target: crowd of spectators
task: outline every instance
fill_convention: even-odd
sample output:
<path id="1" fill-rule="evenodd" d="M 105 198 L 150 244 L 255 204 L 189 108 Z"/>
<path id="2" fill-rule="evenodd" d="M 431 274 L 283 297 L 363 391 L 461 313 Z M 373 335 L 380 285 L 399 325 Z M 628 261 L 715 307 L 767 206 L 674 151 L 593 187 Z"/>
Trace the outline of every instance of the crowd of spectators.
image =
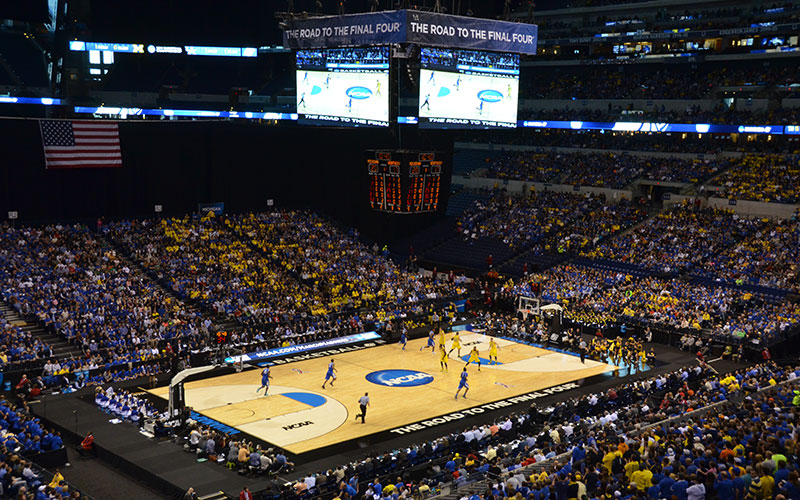
<path id="1" fill-rule="evenodd" d="M 800 138 L 792 135 L 770 136 L 763 134 L 743 140 L 732 141 L 730 134 L 688 134 L 621 132 L 601 132 L 589 130 L 541 129 L 520 128 L 478 133 L 468 131 L 462 132 L 458 139 L 461 142 L 491 144 L 497 149 L 497 145 L 522 145 L 546 148 L 547 147 L 654 152 L 666 152 L 691 153 L 708 155 L 726 152 L 800 154 Z"/>
<path id="2" fill-rule="evenodd" d="M 160 281 L 188 300 L 197 301 L 213 314 L 234 319 L 245 327 L 244 331 L 226 332 L 220 341 L 276 347 L 283 344 L 309 341 L 363 331 L 365 324 L 421 315 L 441 302 L 466 294 L 463 280 L 439 280 L 399 269 L 377 246 L 370 250 L 357 241 L 357 234 L 341 232 L 320 218 L 304 212 L 281 211 L 268 214 L 251 214 L 221 219 L 208 215 L 156 221 L 128 221 L 109 224 L 109 234 L 135 259 L 153 272 Z"/>
<path id="3" fill-rule="evenodd" d="M 701 368 L 686 369 L 602 394 L 603 401 L 596 395 L 589 395 L 577 403 L 584 408 L 567 406 L 576 417 L 566 419 L 562 425 L 546 425 L 530 444 L 519 439 L 515 452 L 527 460 L 513 461 L 500 470 L 503 478 L 492 481 L 485 498 L 510 498 L 518 494 L 523 498 L 554 496 L 558 498 L 649 498 L 794 498 L 798 487 L 793 429 L 798 423 L 798 408 L 792 405 L 792 386 L 762 393 L 754 392 L 797 376 L 797 370 L 770 366 L 760 366 L 717 377 Z M 739 405 L 722 404 L 704 415 L 648 428 L 642 424 L 722 402 L 742 400 Z M 519 470 L 537 463 L 543 464 L 526 474 Z M 662 400 L 647 395 L 663 394 Z M 552 445 L 548 450 L 539 442 Z M 554 454 L 552 448 L 566 453 Z M 588 414 L 600 414 L 593 420 Z"/>
<path id="4" fill-rule="evenodd" d="M 3 396 L 0 396 L 0 432 L 2 432 L 2 444 L 8 452 L 29 455 L 63 448 L 63 443 L 59 432 L 45 428 L 39 418 L 32 416 L 25 405 L 19 406 L 12 403 Z"/>
<path id="5" fill-rule="evenodd" d="M 162 350 L 167 341 L 182 340 L 175 344 L 177 348 L 198 349 L 204 345 L 209 323 L 203 321 L 200 316 L 166 293 L 146 276 L 132 268 L 110 247 L 83 226 L 50 225 L 39 228 L 6 228 L 0 235 L 0 280 L 3 298 L 22 315 L 31 315 L 82 350 L 84 358 L 61 360 L 61 367 L 69 371 L 85 369 L 87 364 L 120 364 L 139 361 L 153 356 L 154 350 Z"/>
<path id="6" fill-rule="evenodd" d="M 724 196 L 735 199 L 779 203 L 790 203 L 795 204 L 800 202 L 800 156 L 794 155 L 745 155 L 740 160 L 740 165 L 725 172 L 714 180 L 714 184 L 720 186 L 724 189 Z"/>
<path id="7" fill-rule="evenodd" d="M 520 88 L 521 98 L 536 99 L 694 99 L 708 98 L 717 87 L 759 86 L 764 88 L 800 82 L 800 77 L 796 65 L 774 65 L 767 67 L 756 65 L 729 66 L 708 64 L 697 67 L 688 64 L 667 66 L 654 64 L 655 70 L 648 65 L 617 64 L 613 65 L 595 65 L 559 68 L 543 71 L 537 68 L 537 78 L 527 79 L 531 86 L 524 86 Z"/>
<path id="8" fill-rule="evenodd" d="M 666 158 L 604 152 L 570 152 L 538 148 L 533 150 L 508 153 L 492 162 L 481 175 L 486 177 L 558 184 L 566 184 L 613 188 L 623 188 L 638 178 L 674 182 L 698 183 L 730 167 L 732 160 L 691 159 L 670 157 Z"/>
<path id="9" fill-rule="evenodd" d="M 39 360 L 46 359 L 52 356 L 53 350 L 51 346 L 27 331 L 18 326 L 10 324 L 4 317 L 0 317 L 0 366 L 13 365 L 18 362 Z"/>
<path id="10" fill-rule="evenodd" d="M 229 434 L 204 425 L 190 418 L 187 420 L 185 428 L 182 432 L 185 449 L 195 453 L 199 460 L 208 460 L 244 474 L 257 475 L 271 475 L 276 478 L 278 474 L 290 473 L 294 468 L 294 463 L 290 461 L 282 450 L 270 447 L 266 448 L 252 442 L 234 434 Z"/>
<path id="11" fill-rule="evenodd" d="M 3 319 L 0 323 L 0 362 L 7 363 L 34 361 L 42 374 L 25 380 L 17 392 L 25 399 L 46 388 L 69 392 L 84 387 L 159 375 L 172 357 L 187 358 L 191 353 L 207 352 L 223 344 L 240 347 L 277 347 L 360 332 L 367 326 L 389 323 L 413 325 L 437 311 L 443 316 L 450 307 L 450 300 L 465 294 L 468 286 L 464 279 L 442 279 L 399 269 L 377 247 L 371 250 L 357 241 L 357 234 L 340 232 L 331 224 L 309 213 L 282 212 L 261 216 L 249 215 L 223 222 L 201 217 L 154 222 L 126 221 L 99 227 L 106 235 L 98 235 L 82 225 L 57 225 L 15 228 L 4 225 L 0 234 L 0 289 L 4 300 L 24 317 L 37 318 L 52 334 L 60 335 L 79 349 L 79 353 L 56 357 L 53 349 L 39 338 Z M 154 274 L 149 276 L 107 244 L 109 236 Z M 239 319 L 247 328 L 218 329 L 217 315 Z M 186 303 L 193 300 L 209 307 L 202 312 Z M 166 282 L 182 299 L 175 298 L 162 288 Z"/>
<path id="12" fill-rule="evenodd" d="M 522 317 L 518 314 L 491 311 L 479 315 L 479 321 L 491 336 L 509 337 L 523 342 L 566 349 L 581 356 L 582 361 L 586 358 L 628 369 L 632 373 L 652 368 L 655 355 L 653 348 L 648 352 L 644 342 L 652 342 L 652 333 L 646 333 L 640 337 L 634 335 L 624 338 L 620 336 L 612 339 L 596 336 L 587 342 L 576 327 L 563 328 L 560 332 L 551 329 L 542 316 L 531 314 Z"/>
<path id="13" fill-rule="evenodd" d="M 529 297 L 537 297 L 551 303 L 563 305 L 565 317 L 577 323 L 601 327 L 616 323 L 618 316 L 617 304 L 623 301 L 627 290 L 633 288 L 633 276 L 620 272 L 610 272 L 590 267 L 567 264 L 551 270 L 526 276 L 519 280 L 510 280 L 501 287 L 500 293 L 513 296 L 517 294 Z"/>
<path id="14" fill-rule="evenodd" d="M 742 241 L 720 253 L 712 256 L 700 268 L 693 270 L 694 274 L 720 279 L 739 284 L 745 283 L 798 292 L 800 287 L 800 221 L 795 217 L 789 220 L 779 220 L 772 222 Z"/>
<path id="15" fill-rule="evenodd" d="M 798 18 L 797 6 L 789 2 L 754 5 L 749 8 L 731 6 L 698 10 L 678 9 L 663 9 L 650 16 L 625 14 L 615 14 L 587 15 L 568 23 L 558 19 L 553 21 L 546 17 L 539 20 L 540 35 L 543 39 L 556 37 L 577 36 L 584 36 L 588 33 L 595 33 L 589 30 L 602 28 L 604 32 L 640 30 L 685 28 L 698 29 L 719 29 L 729 27 L 745 27 L 755 22 L 772 20 L 786 23 Z M 544 2 L 539 8 L 545 10 L 567 8 L 594 7 L 631 3 L 639 0 L 575 0 L 563 3 Z"/>
<path id="16" fill-rule="evenodd" d="M 164 365 L 156 361 L 147 363 L 131 364 L 122 367 L 116 366 L 105 370 L 94 375 L 78 375 L 75 380 L 70 382 L 70 379 L 62 380 L 62 388 L 67 384 L 72 389 L 76 390 L 86 386 L 99 386 L 110 383 L 121 382 L 143 378 L 148 378 L 151 382 L 160 374 L 164 372 Z"/>
<path id="17" fill-rule="evenodd" d="M 344 232 L 310 211 L 284 211 L 244 215 L 225 219 L 226 226 L 244 239 L 248 240 L 288 273 L 297 278 L 308 288 L 306 303 L 312 314 L 319 315 L 346 310 L 375 307 L 382 304 L 397 305 L 416 303 L 461 295 L 465 292 L 456 282 L 438 281 L 402 270 L 389 258 L 387 250 L 382 251 L 376 246 L 371 249 L 359 241 L 357 231 Z"/>
<path id="18" fill-rule="evenodd" d="M 614 260 L 662 272 L 673 273 L 683 272 L 702 265 L 708 258 L 720 254 L 739 241 L 765 229 L 767 223 L 761 219 L 741 217 L 732 211 L 712 208 L 701 208 L 687 202 L 673 206 L 624 235 L 604 241 L 596 247 L 584 253 L 587 257 Z"/>
<path id="19" fill-rule="evenodd" d="M 585 154 L 540 150 L 538 151 L 515 152 L 498 159 L 491 165 L 485 175 L 492 178 L 510 179 L 560 184 L 599 186 L 621 189 L 643 173 L 643 166 L 639 157 L 609 153 L 593 153 Z"/>
<path id="20" fill-rule="evenodd" d="M 519 250 L 535 245 L 543 251 L 557 252 L 561 253 L 589 247 L 602 239 L 637 223 L 646 217 L 646 210 L 637 203 L 622 199 L 615 203 L 608 203 L 603 196 L 591 194 L 580 194 L 549 191 L 532 191 L 525 197 L 512 197 L 499 190 L 489 201 L 476 201 L 474 205 L 463 212 L 457 223 L 457 231 L 465 241 L 475 241 L 481 238 L 494 238 L 502 241 L 510 247 Z"/>
<path id="21" fill-rule="evenodd" d="M 58 470 L 52 477 L 48 477 L 29 460 L 39 454 L 63 449 L 63 442 L 59 432 L 45 427 L 39 418 L 32 415 L 25 404 L 16 405 L 0 395 L 0 494 L 5 498 L 16 498 L 42 500 L 51 499 L 66 500 L 72 498 L 82 498 L 81 493 L 70 488 Z"/>
<path id="22" fill-rule="evenodd" d="M 633 71 L 626 69 L 630 66 L 595 66 L 589 71 L 571 72 L 567 70 L 540 74 L 540 77 L 530 83 L 535 86 L 520 88 L 521 98 L 538 99 L 693 99 L 706 97 L 715 87 L 714 80 L 693 77 L 691 71 L 677 71 L 662 67 L 654 71 Z"/>
<path id="23" fill-rule="evenodd" d="M 171 360 L 173 353 L 170 346 L 163 353 L 156 349 L 142 358 L 140 362 L 131 362 L 122 364 L 113 362 L 103 363 L 101 358 L 97 356 L 84 360 L 77 360 L 73 357 L 65 358 L 60 360 L 54 357 L 46 361 L 42 368 L 42 374 L 33 379 L 27 379 L 27 373 L 23 375 L 17 386 L 17 395 L 24 400 L 35 397 L 47 389 L 64 393 L 74 392 L 88 386 L 97 386 L 114 382 L 120 382 L 142 378 L 147 378 L 152 386 L 159 374 L 164 373 Z"/>
<path id="24" fill-rule="evenodd" d="M 217 313 L 235 316 L 254 315 L 265 317 L 298 312 L 303 307 L 301 285 L 269 259 L 217 223 L 210 211 L 210 215 L 154 220 L 114 222 L 109 225 L 109 234 L 117 242 L 137 261 L 154 272 L 182 297 L 203 303 Z"/>
<path id="25" fill-rule="evenodd" d="M 597 328 L 628 323 L 668 327 L 683 331 L 704 332 L 722 342 L 731 343 L 749 342 L 756 345 L 768 344 L 791 332 L 800 322 L 800 306 L 787 300 L 777 300 L 770 296 L 744 291 L 736 287 L 710 286 L 681 279 L 663 279 L 652 277 L 636 277 L 621 271 L 612 271 L 577 265 L 566 264 L 541 273 L 531 274 L 516 282 L 511 280 L 501 287 L 499 293 L 533 296 L 564 306 L 564 316 L 577 323 Z"/>

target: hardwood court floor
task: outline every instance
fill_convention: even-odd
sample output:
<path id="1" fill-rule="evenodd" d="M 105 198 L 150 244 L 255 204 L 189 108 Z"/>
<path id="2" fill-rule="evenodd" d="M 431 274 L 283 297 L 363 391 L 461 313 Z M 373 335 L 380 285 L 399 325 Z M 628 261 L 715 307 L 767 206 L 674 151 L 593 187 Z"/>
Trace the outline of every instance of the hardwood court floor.
<path id="1" fill-rule="evenodd" d="M 260 369 L 185 383 L 186 404 L 208 417 L 298 454 L 457 411 L 581 379 L 613 370 L 614 366 L 589 360 L 584 364 L 576 357 L 497 338 L 500 366 L 486 366 L 484 361 L 480 372 L 475 364 L 468 367 L 470 388 L 467 398 L 453 399 L 465 363 L 453 351 L 447 372 L 440 371 L 439 354 L 419 350 L 426 342 L 426 338 L 410 341 L 404 352 L 399 344 L 389 344 L 334 356 L 338 378 L 333 386 L 321 387 L 330 358 L 321 358 L 271 366 L 273 377 L 268 397 L 255 394 L 261 380 Z M 366 379 L 367 374 L 383 370 L 403 370 L 430 374 L 433 380 L 423 385 L 411 386 L 374 384 Z M 478 332 L 462 331 L 462 355 L 466 356 L 473 345 L 477 345 L 482 359 L 487 357 L 489 337 Z M 372 402 L 364 425 L 354 419 L 359 410 L 357 400 L 367 391 Z M 168 389 L 164 387 L 149 391 L 162 398 L 168 398 Z M 453 335 L 449 333 L 447 345 L 449 349 Z"/>

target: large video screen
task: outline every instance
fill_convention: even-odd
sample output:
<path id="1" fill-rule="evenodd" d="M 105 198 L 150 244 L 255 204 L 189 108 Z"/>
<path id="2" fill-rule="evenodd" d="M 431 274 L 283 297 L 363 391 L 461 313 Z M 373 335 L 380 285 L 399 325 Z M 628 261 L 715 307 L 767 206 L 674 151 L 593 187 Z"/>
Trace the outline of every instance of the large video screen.
<path id="1" fill-rule="evenodd" d="M 419 123 L 421 127 L 464 128 L 516 127 L 517 119 L 519 76 L 519 55 L 455 49 L 421 48 L 421 56 L 419 111 Z"/>
<path id="2" fill-rule="evenodd" d="M 298 119 L 302 123 L 345 126 L 366 126 L 389 127 L 389 47 L 368 48 L 320 49 L 298 51 L 296 56 L 297 106 Z"/>

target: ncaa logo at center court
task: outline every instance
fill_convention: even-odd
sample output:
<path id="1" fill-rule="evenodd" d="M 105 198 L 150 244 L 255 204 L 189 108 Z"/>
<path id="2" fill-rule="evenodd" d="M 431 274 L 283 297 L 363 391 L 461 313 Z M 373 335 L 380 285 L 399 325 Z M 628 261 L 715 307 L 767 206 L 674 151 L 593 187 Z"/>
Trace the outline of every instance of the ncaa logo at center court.
<path id="1" fill-rule="evenodd" d="M 425 385 L 430 383 L 434 380 L 433 376 L 427 373 L 411 370 L 402 370 L 396 369 L 394 370 L 382 370 L 369 373 L 366 377 L 367 380 L 375 384 L 391 387 L 411 387 Z"/>
<path id="2" fill-rule="evenodd" d="M 354 86 L 356 87 L 351 87 L 346 90 L 346 95 L 351 98 L 361 100 L 370 98 L 373 94 L 372 90 L 362 86 Z"/>
<path id="3" fill-rule="evenodd" d="M 479 92 L 477 96 L 480 100 L 488 103 L 492 103 L 499 102 L 503 100 L 503 94 L 498 91 L 494 90 L 484 90 Z"/>

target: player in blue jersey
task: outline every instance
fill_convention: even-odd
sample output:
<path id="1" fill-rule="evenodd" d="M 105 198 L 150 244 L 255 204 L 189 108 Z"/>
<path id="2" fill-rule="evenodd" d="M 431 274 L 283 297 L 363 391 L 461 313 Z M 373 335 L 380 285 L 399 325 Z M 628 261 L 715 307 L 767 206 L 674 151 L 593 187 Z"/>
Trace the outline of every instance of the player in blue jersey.
<path id="1" fill-rule="evenodd" d="M 304 79 L 303 77 L 302 83 L 307 83 L 308 81 L 308 79 L 309 75 L 307 70 L 304 74 Z"/>
<path id="2" fill-rule="evenodd" d="M 325 376 L 325 380 L 322 386 L 323 390 L 330 379 L 330 384 L 332 387 L 337 377 L 336 374 L 337 369 L 334 366 L 334 361 L 335 360 L 331 359 Z"/>
<path id="3" fill-rule="evenodd" d="M 347 104 L 344 106 L 347 108 L 348 112 L 350 112 L 352 111 L 352 107 L 353 99 L 351 98 L 349 98 L 349 100 Z"/>
<path id="4" fill-rule="evenodd" d="M 302 92 L 300 101 L 298 103 L 298 108 L 301 104 L 304 107 L 306 107 L 305 97 L 305 93 L 303 93 Z"/>
<path id="5" fill-rule="evenodd" d="M 428 83 L 435 85 L 435 72 L 432 71 L 429 78 Z"/>
<path id="6" fill-rule="evenodd" d="M 461 79 L 461 75 L 459 75 L 455 83 L 455 87 L 456 91 L 459 91 L 460 87 Z"/>
<path id="7" fill-rule="evenodd" d="M 421 347 L 420 350 L 421 351 L 426 348 L 430 347 L 433 353 L 435 353 L 435 349 L 434 332 L 431 330 L 428 337 L 427 343 L 426 345 Z"/>
<path id="8" fill-rule="evenodd" d="M 405 350 L 408 341 L 407 334 L 407 330 L 405 326 L 404 325 L 402 330 L 399 343 L 403 345 L 402 350 Z"/>
<path id="9" fill-rule="evenodd" d="M 430 111 L 430 106 L 429 102 L 430 94 L 426 94 L 424 101 L 424 103 L 420 106 L 420 110 L 421 109 L 427 106 L 428 111 Z"/>
<path id="10" fill-rule="evenodd" d="M 261 385 L 257 390 L 256 388 L 256 393 L 258 393 L 260 389 L 264 388 L 264 394 L 266 397 L 269 389 L 270 379 L 272 378 L 269 365 L 262 370 L 262 376 Z"/>
<path id="11" fill-rule="evenodd" d="M 330 80 L 331 79 L 330 74 L 327 74 L 326 77 L 325 82 L 325 86 L 327 90 L 329 88 Z"/>
<path id="12" fill-rule="evenodd" d="M 454 398 L 457 400 L 459 393 L 463 387 L 464 390 L 463 397 L 466 398 L 466 395 L 469 389 L 468 380 L 468 374 L 467 369 L 465 366 L 460 376 L 460 380 L 458 388 Z"/>
<path id="13" fill-rule="evenodd" d="M 478 110 L 480 115 L 482 115 L 483 114 L 484 102 L 485 101 L 481 100 L 479 105 L 477 109 Z"/>

